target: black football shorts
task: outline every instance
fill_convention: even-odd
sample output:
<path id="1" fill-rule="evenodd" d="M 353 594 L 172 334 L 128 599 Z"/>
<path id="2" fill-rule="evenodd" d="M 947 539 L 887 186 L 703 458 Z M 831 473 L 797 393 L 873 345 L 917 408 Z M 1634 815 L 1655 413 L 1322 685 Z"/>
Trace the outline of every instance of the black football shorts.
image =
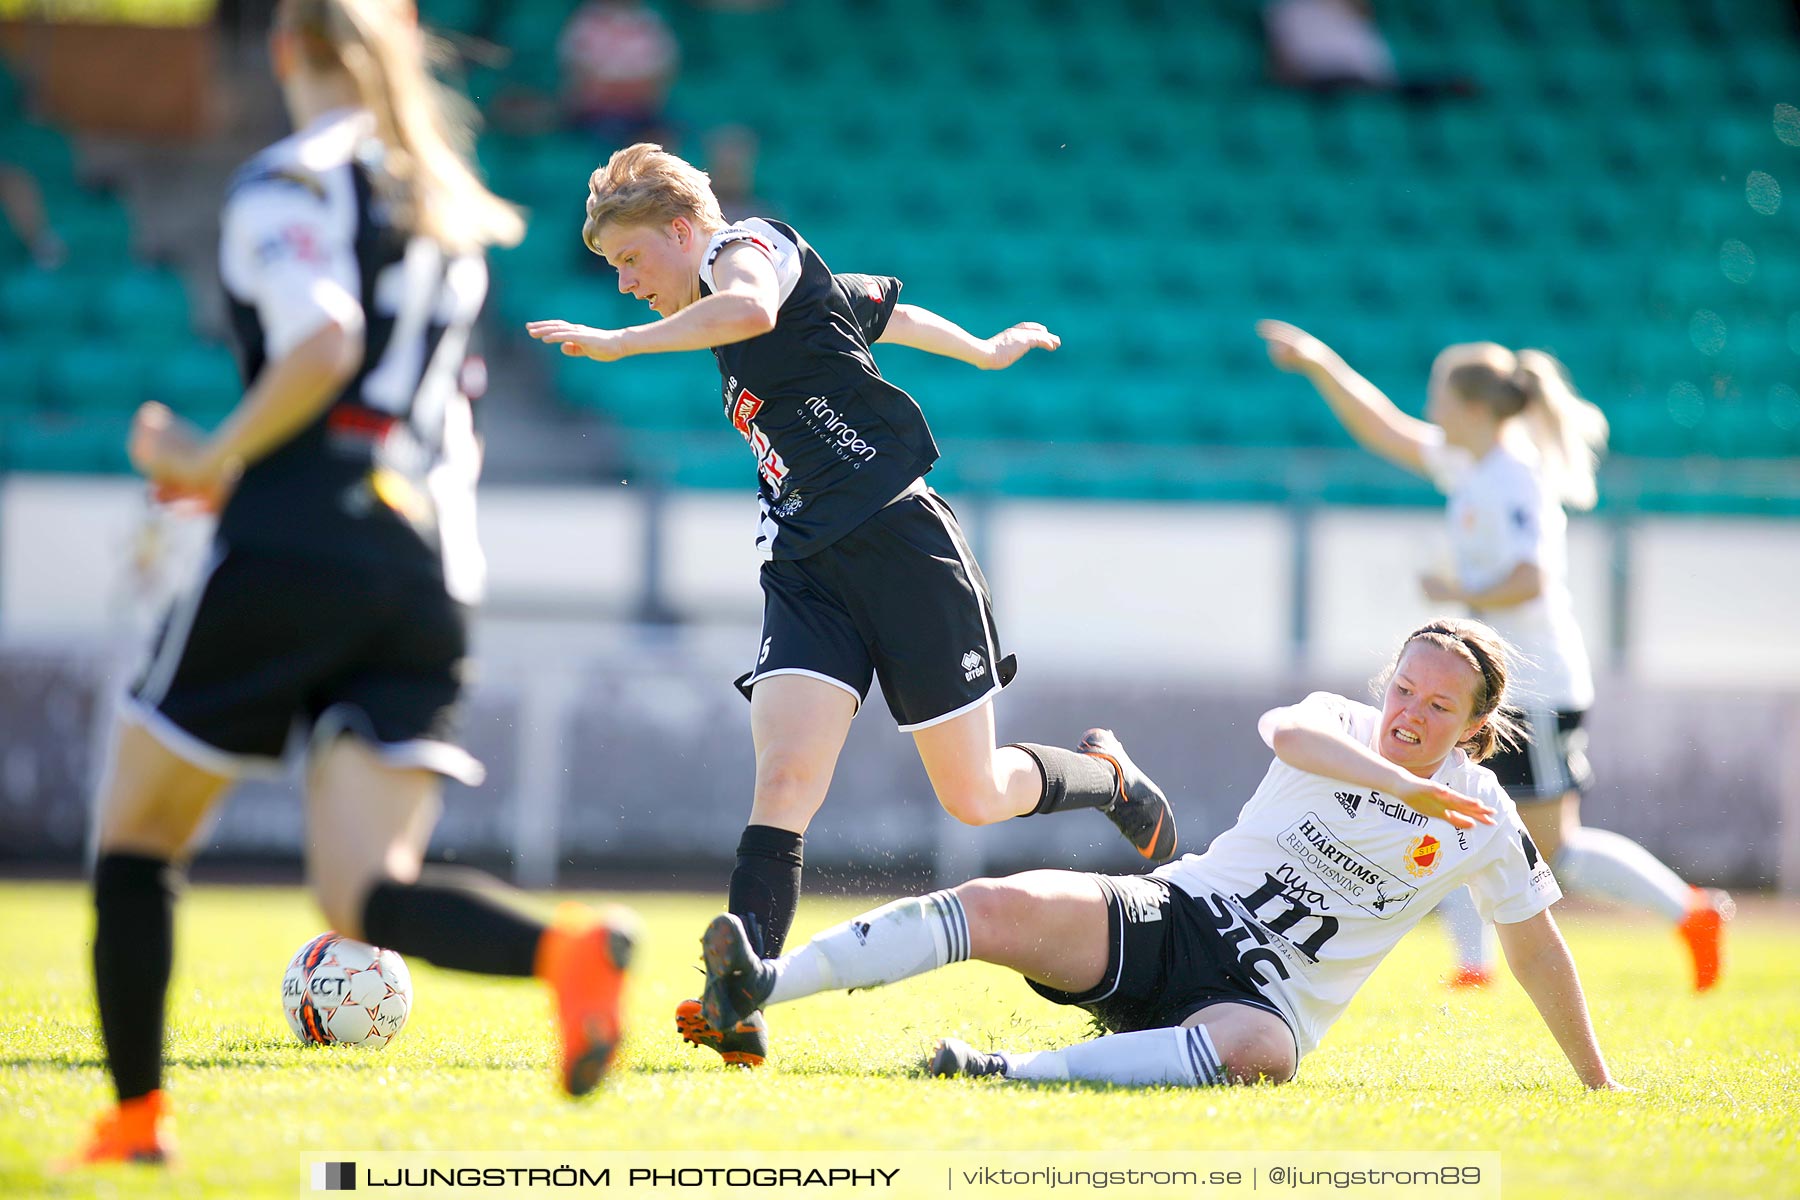
<path id="1" fill-rule="evenodd" d="M 1258 989 L 1201 901 L 1161 877 L 1092 875 L 1106 894 L 1110 924 L 1107 969 L 1099 984 L 1084 992 L 1071 994 L 1027 979 L 1032 989 L 1053 1002 L 1081 1007 L 1091 1013 L 1108 1031 L 1116 1033 L 1180 1026 L 1194 1013 L 1219 1002 L 1247 1004 L 1288 1020 Z"/>
<path id="2" fill-rule="evenodd" d="M 316 744 L 345 732 L 362 738 L 390 765 L 430 769 L 474 786 L 484 770 L 457 742 L 467 650 L 469 610 L 448 595 L 441 582 L 415 575 L 379 576 L 363 568 L 216 547 L 195 585 L 172 605 L 127 703 L 126 712 L 183 759 L 226 776 L 276 767 L 296 730 L 310 734 Z"/>
<path id="3" fill-rule="evenodd" d="M 814 677 L 850 692 L 860 707 L 876 677 L 900 730 L 910 732 L 946 721 L 987 702 L 1011 681 L 1017 662 L 1002 654 L 994 623 L 989 589 L 952 510 L 936 493 L 922 486 L 909 491 L 823 550 L 800 559 L 769 561 L 762 566 L 764 616 L 756 666 L 736 683 L 747 698 L 760 680 L 784 674 Z"/>
<path id="4" fill-rule="evenodd" d="M 1587 734 L 1581 726 L 1586 713 L 1574 710 L 1556 711 L 1545 708 L 1526 708 L 1524 723 L 1525 740 L 1515 748 L 1504 748 L 1483 761 L 1517 805 L 1555 801 L 1568 792 L 1584 790 L 1591 781 L 1591 772 L 1586 754 Z"/>

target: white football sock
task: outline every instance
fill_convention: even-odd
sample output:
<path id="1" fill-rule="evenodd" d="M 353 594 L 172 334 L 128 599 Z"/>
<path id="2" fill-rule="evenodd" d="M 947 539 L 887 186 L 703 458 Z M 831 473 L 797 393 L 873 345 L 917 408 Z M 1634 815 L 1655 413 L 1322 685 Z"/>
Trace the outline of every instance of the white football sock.
<path id="1" fill-rule="evenodd" d="M 1133 1085 L 1210 1086 L 1229 1082 L 1208 1030 L 1203 1024 L 1187 1028 L 1164 1028 L 1110 1035 L 1059 1050 L 1020 1053 L 1002 1052 L 1007 1079 L 1048 1081 L 1077 1080 Z"/>
<path id="2" fill-rule="evenodd" d="M 1438 905 L 1436 910 L 1455 946 L 1460 966 L 1493 972 L 1495 941 L 1490 927 L 1480 917 L 1467 887 L 1461 887 L 1448 894 Z"/>
<path id="3" fill-rule="evenodd" d="M 1573 894 L 1606 899 L 1658 913 L 1674 923 L 1682 920 L 1689 912 L 1691 888 L 1676 874 L 1635 841 L 1603 829 L 1582 827 L 1564 841 L 1551 865 L 1561 888 Z"/>
<path id="4" fill-rule="evenodd" d="M 778 977 L 766 1003 L 781 1003 L 827 990 L 874 987 L 894 982 L 969 958 L 970 939 L 966 914 L 959 898 L 948 890 L 923 896 L 903 898 L 823 932 L 797 951 L 773 961 Z"/>

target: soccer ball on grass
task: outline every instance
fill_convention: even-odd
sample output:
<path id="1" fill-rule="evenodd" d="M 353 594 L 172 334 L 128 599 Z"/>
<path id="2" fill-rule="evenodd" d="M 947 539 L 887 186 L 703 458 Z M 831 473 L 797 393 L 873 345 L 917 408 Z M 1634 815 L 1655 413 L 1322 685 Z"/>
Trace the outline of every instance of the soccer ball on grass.
<path id="1" fill-rule="evenodd" d="M 290 1027 L 298 1039 L 307 1044 L 345 1044 L 381 1049 L 402 1031 L 412 1007 L 412 987 L 408 969 L 399 954 L 327 932 L 306 942 L 294 956 L 282 980 L 282 1004 Z"/>

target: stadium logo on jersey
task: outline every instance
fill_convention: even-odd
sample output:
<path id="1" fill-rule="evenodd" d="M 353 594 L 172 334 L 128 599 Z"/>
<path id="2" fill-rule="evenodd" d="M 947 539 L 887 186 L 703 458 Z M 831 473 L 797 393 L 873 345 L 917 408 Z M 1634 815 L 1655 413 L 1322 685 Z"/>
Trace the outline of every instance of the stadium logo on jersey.
<path id="1" fill-rule="evenodd" d="M 965 681 L 970 682 L 986 674 L 987 669 L 980 651 L 973 649 L 964 653 L 961 659 L 961 664 L 965 674 Z"/>
<path id="2" fill-rule="evenodd" d="M 1371 792 L 1370 800 L 1372 806 L 1378 809 L 1389 818 L 1411 825 L 1421 825 L 1427 823 L 1429 818 L 1402 803 L 1384 798 L 1377 792 Z"/>
<path id="3" fill-rule="evenodd" d="M 1425 877 L 1433 873 L 1440 863 L 1442 847 L 1438 839 L 1427 833 L 1410 843 L 1405 853 L 1406 871 L 1415 877 Z"/>
<path id="4" fill-rule="evenodd" d="M 1360 794 L 1338 791 L 1333 793 L 1334 797 L 1346 813 L 1353 818 L 1357 815 L 1358 809 L 1363 798 Z"/>
<path id="5" fill-rule="evenodd" d="M 832 408 L 826 397 L 812 396 L 802 408 L 803 418 L 816 434 L 834 446 L 841 458 L 855 457 L 864 462 L 872 461 L 877 455 L 876 449 L 871 445 Z"/>
<path id="6" fill-rule="evenodd" d="M 1284 892 L 1291 894 L 1298 880 L 1306 880 L 1335 894 L 1347 903 L 1378 919 L 1385 919 L 1405 910 L 1418 888 L 1381 867 L 1349 846 L 1317 813 L 1310 813 L 1280 834 L 1276 842 L 1294 858 L 1278 880 Z"/>
<path id="7" fill-rule="evenodd" d="M 785 519 L 795 517 L 806 502 L 803 493 L 799 491 L 794 491 L 785 497 L 777 504 L 773 506 L 772 510 L 777 516 Z"/>

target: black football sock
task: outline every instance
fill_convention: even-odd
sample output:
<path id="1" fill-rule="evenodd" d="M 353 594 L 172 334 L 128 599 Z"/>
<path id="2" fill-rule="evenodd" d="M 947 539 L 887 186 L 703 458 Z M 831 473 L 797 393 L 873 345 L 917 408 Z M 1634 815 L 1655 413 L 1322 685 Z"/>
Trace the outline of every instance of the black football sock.
<path id="1" fill-rule="evenodd" d="M 1063 748 L 1036 744 L 1016 743 L 1012 745 L 1028 754 L 1038 766 L 1043 782 L 1043 793 L 1037 805 L 1026 816 L 1081 809 L 1107 807 L 1119 796 L 1119 781 L 1117 773 L 1106 759 Z"/>
<path id="2" fill-rule="evenodd" d="M 433 865 L 423 868 L 418 882 L 409 884 L 386 880 L 374 886 L 364 904 L 363 933 L 367 942 L 408 955 L 414 955 L 439 967 L 490 975 L 526 977 L 533 975 L 537 946 L 546 927 L 500 900 L 507 888 L 493 877 L 471 869 Z"/>
<path id="3" fill-rule="evenodd" d="M 776 957 L 781 953 L 795 913 L 800 892 L 804 857 L 804 835 L 772 826 L 752 825 L 745 828 L 738 847 L 736 866 L 731 876 L 728 893 L 728 911 L 743 920 L 753 946 L 762 957 Z"/>
<path id="4" fill-rule="evenodd" d="M 119 1101 L 139 1098 L 161 1087 L 166 996 L 172 969 L 174 945 L 174 907 L 183 883 L 182 872 L 163 859 L 127 854 L 105 854 L 96 865 L 93 884 L 96 921 L 93 949 L 94 978 L 103 1042 Z"/>

